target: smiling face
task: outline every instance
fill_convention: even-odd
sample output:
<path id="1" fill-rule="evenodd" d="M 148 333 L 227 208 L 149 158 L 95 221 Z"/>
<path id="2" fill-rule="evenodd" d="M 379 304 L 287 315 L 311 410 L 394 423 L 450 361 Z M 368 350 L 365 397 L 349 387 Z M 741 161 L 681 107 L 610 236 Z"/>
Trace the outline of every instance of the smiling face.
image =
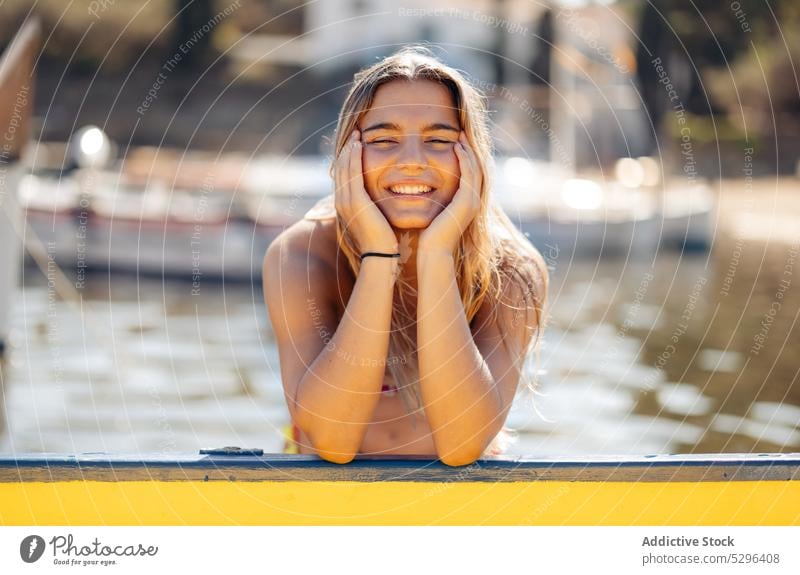
<path id="1" fill-rule="evenodd" d="M 428 80 L 405 81 L 395 80 L 378 87 L 371 107 L 362 117 L 358 124 L 363 144 L 362 164 L 366 191 L 394 229 L 424 229 L 449 204 L 458 189 L 460 177 L 459 165 L 454 149 L 461 129 L 455 104 L 449 91 L 444 85 Z"/>

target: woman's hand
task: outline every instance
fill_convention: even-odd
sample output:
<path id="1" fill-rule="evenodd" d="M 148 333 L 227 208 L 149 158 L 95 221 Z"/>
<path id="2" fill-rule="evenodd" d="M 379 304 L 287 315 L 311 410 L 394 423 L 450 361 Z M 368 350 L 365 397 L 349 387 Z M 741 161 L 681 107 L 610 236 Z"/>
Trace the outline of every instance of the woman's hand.
<path id="1" fill-rule="evenodd" d="M 469 145 L 466 135 L 462 131 L 459 136 L 459 140 L 454 147 L 460 167 L 460 182 L 459 187 L 450 203 L 431 223 L 427 228 L 420 233 L 418 248 L 418 253 L 434 251 L 438 250 L 449 254 L 454 251 L 461 237 L 470 223 L 478 213 L 480 208 L 480 194 L 482 179 L 476 155 Z"/>
<path id="2" fill-rule="evenodd" d="M 362 145 L 359 139 L 359 131 L 354 129 L 336 161 L 335 172 L 335 207 L 345 226 L 352 234 L 361 253 L 372 251 L 387 253 L 398 253 L 398 244 L 396 235 L 383 214 L 367 193 L 364 186 L 362 163 Z"/>

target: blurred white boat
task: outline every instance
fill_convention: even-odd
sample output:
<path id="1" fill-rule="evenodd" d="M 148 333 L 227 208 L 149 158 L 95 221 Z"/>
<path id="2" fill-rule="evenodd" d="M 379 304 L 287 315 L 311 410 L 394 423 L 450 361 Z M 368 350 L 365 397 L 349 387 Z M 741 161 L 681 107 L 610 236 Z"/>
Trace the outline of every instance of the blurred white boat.
<path id="1" fill-rule="evenodd" d="M 653 182 L 648 185 L 626 177 L 624 169 L 613 178 L 603 174 L 592 179 L 573 177 L 558 165 L 512 157 L 498 160 L 493 177 L 495 199 L 535 246 L 556 248 L 562 253 L 584 256 L 600 254 L 651 255 L 660 247 L 688 247 L 706 249 L 710 243 L 714 202 L 710 189 L 704 183 L 686 187 L 661 188 Z"/>
<path id="2" fill-rule="evenodd" d="M 263 252 L 250 256 L 254 225 L 245 218 L 240 217 L 233 205 L 231 195 L 214 191 L 205 193 L 201 190 L 169 189 L 159 180 L 146 185 L 128 182 L 119 172 L 83 172 L 72 176 L 54 177 L 43 175 L 27 175 L 19 186 L 20 201 L 26 215 L 28 228 L 43 242 L 58 264 L 69 269 L 113 269 L 198 279 L 205 277 L 247 277 L 260 268 Z"/>
<path id="3" fill-rule="evenodd" d="M 124 270 L 198 280 L 202 278 L 259 279 L 263 255 L 271 241 L 333 190 L 327 162 L 323 157 L 299 158 L 265 157 L 245 161 L 222 161 L 199 172 L 202 164 L 195 159 L 185 160 L 190 173 L 183 176 L 175 165 L 156 165 L 150 173 L 140 164 L 138 171 L 81 169 L 66 173 L 55 171 L 25 175 L 19 184 L 18 195 L 30 232 L 38 237 L 58 264 L 73 269 Z M 501 158 L 493 174 L 493 195 L 512 220 L 539 249 L 555 248 L 567 257 L 602 254 L 652 254 L 660 247 L 706 247 L 710 242 L 713 201 L 709 188 L 699 185 L 657 193 L 657 186 L 624 186 L 622 182 L 572 177 L 556 165 L 519 158 Z"/>
<path id="4" fill-rule="evenodd" d="M 220 171 L 225 173 L 225 178 L 201 177 L 209 168 L 198 174 L 196 162 L 190 158 L 184 162 L 192 173 L 186 177 L 155 164 L 152 173 L 135 172 L 151 157 L 139 155 L 137 168 L 129 172 L 118 170 L 79 169 L 68 173 L 53 171 L 25 175 L 18 188 L 18 196 L 25 213 L 30 234 L 42 241 L 56 262 L 69 269 L 123 270 L 191 279 L 196 282 L 201 278 L 260 279 L 263 256 L 269 244 L 281 231 L 295 222 L 322 197 L 330 193 L 331 183 L 324 158 L 257 158 L 246 163 L 222 162 Z"/>
<path id="5" fill-rule="evenodd" d="M 261 225 L 290 225 L 301 218 L 321 198 L 333 192 L 333 183 L 328 171 L 328 160 L 322 156 L 310 157 L 263 157 L 247 165 L 243 170 L 241 198 L 248 216 Z"/>
<path id="6" fill-rule="evenodd" d="M 710 247 L 713 236 L 716 219 L 716 200 L 712 190 L 707 184 L 699 183 L 694 185 L 674 186 L 664 192 L 660 206 L 663 225 L 661 233 L 661 245 L 668 248 L 706 250 Z"/>

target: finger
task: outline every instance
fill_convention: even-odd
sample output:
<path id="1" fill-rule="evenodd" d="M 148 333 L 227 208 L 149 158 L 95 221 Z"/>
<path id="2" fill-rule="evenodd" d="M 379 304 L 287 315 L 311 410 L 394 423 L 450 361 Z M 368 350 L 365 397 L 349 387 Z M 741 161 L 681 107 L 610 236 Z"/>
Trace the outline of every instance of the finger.
<path id="1" fill-rule="evenodd" d="M 352 201 L 362 207 L 366 197 L 366 192 L 364 188 L 362 160 L 362 143 L 356 139 L 352 142 L 351 146 L 348 178 Z"/>
<path id="2" fill-rule="evenodd" d="M 462 165 L 458 191 L 451 202 L 453 210 L 463 214 L 468 210 L 472 200 L 470 196 L 474 193 L 472 189 L 473 185 L 472 169 L 466 152 L 460 142 L 456 147 L 461 167 Z"/>
<path id="3" fill-rule="evenodd" d="M 470 174 L 471 184 L 476 193 L 479 193 L 482 177 L 479 167 L 479 163 L 477 157 L 477 155 L 470 145 L 466 134 L 462 131 L 460 138 L 462 141 L 462 148 L 468 160 L 470 167 Z"/>
<path id="4" fill-rule="evenodd" d="M 334 164 L 334 169 L 335 189 L 337 200 L 341 198 L 343 194 L 342 186 L 343 180 L 342 178 L 344 161 L 346 153 L 346 145 L 339 153 L 336 158 Z"/>
<path id="5" fill-rule="evenodd" d="M 463 131 L 460 137 L 461 142 L 460 143 L 463 150 L 470 163 L 472 169 L 474 170 L 476 166 L 476 161 L 477 157 L 474 151 L 470 145 L 466 135 Z"/>
<path id="6" fill-rule="evenodd" d="M 457 143 L 455 147 L 456 152 L 459 163 L 461 173 L 460 176 L 460 182 L 459 187 L 463 187 L 465 184 L 472 185 L 473 175 L 473 168 L 471 160 L 465 148 L 461 143 Z"/>
<path id="7" fill-rule="evenodd" d="M 348 181 L 348 170 L 350 158 L 350 147 L 347 143 L 341 151 L 337 161 L 336 172 L 337 181 L 336 184 L 337 201 L 339 205 L 337 209 L 345 219 L 345 222 L 349 224 L 351 199 Z"/>
<path id="8" fill-rule="evenodd" d="M 477 156 L 471 146 L 468 138 L 464 132 L 462 132 L 460 138 L 460 142 L 462 147 L 466 154 L 473 163 Z"/>
<path id="9" fill-rule="evenodd" d="M 348 137 L 346 141 L 345 141 L 339 154 L 339 159 L 342 159 L 345 168 L 347 168 L 349 164 L 349 158 L 348 154 L 350 150 L 352 144 L 356 139 L 355 135 L 357 132 L 355 129 Z"/>
<path id="10" fill-rule="evenodd" d="M 480 177 L 478 166 L 477 156 L 476 155 L 467 142 L 462 146 L 469 165 L 469 174 L 470 184 L 473 188 L 473 189 L 477 187 L 477 182 Z"/>
<path id="11" fill-rule="evenodd" d="M 468 151 L 460 142 L 456 147 L 458 150 L 460 165 L 465 166 L 462 170 L 460 188 L 464 188 L 464 197 L 462 201 L 473 208 L 479 204 L 480 200 L 480 174 L 475 163 L 470 156 Z"/>
<path id="12" fill-rule="evenodd" d="M 351 165 L 353 154 L 353 138 L 351 134 L 341 152 L 340 175 L 340 181 L 339 186 L 341 190 L 342 211 L 346 224 L 349 226 L 356 213 L 356 208 L 357 200 L 353 194 L 352 187 Z"/>

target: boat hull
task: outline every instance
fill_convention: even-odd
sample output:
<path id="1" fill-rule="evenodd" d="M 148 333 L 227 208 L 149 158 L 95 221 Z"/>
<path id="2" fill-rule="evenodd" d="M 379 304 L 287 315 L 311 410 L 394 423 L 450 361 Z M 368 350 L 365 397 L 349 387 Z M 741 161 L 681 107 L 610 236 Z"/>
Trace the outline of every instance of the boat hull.
<path id="1" fill-rule="evenodd" d="M 14 459 L 0 461 L 0 523 L 7 525 L 537 525 L 800 525 L 800 454 L 764 456 L 659 456 L 652 458 L 558 459 L 486 459 L 462 468 L 450 468 L 430 459 L 361 458 L 345 466 L 330 464 L 312 456 L 218 457 L 134 459 L 100 457 Z"/>

